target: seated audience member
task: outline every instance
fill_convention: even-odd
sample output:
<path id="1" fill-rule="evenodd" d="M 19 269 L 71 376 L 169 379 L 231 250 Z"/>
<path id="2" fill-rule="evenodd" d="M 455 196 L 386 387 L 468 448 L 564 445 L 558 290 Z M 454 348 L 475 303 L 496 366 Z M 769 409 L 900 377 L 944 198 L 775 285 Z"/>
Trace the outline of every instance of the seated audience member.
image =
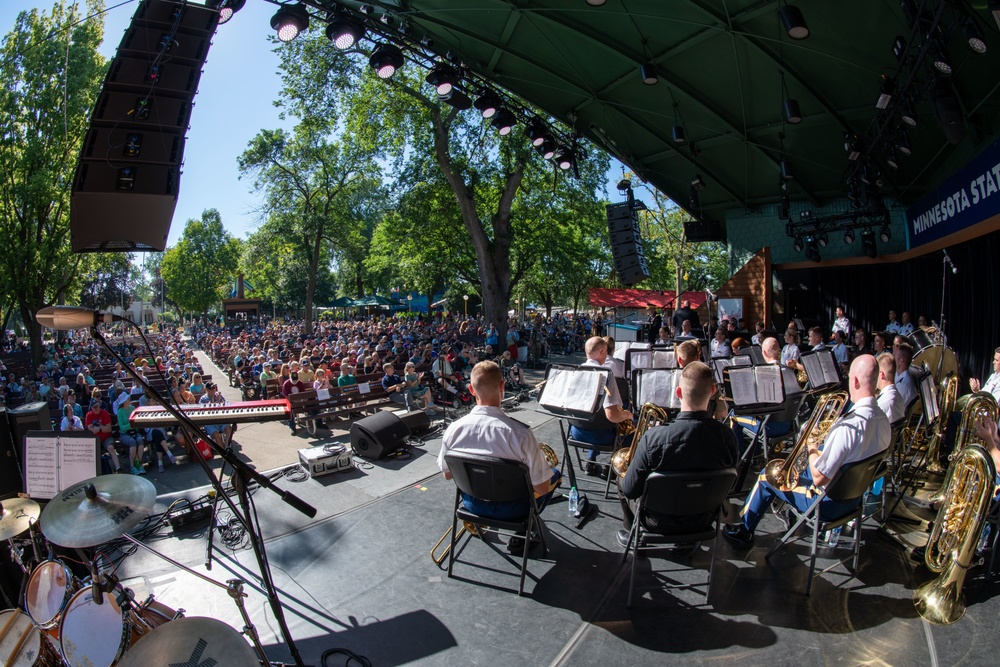
<path id="1" fill-rule="evenodd" d="M 291 372 L 288 377 L 284 382 L 282 386 L 282 395 L 287 399 L 289 396 L 306 391 L 307 387 L 300 379 L 297 371 Z M 288 425 L 293 435 L 297 433 L 297 428 L 294 413 L 288 421 Z"/>
<path id="2" fill-rule="evenodd" d="M 524 376 L 518 363 L 512 358 L 509 350 L 505 350 L 500 360 L 500 365 L 505 381 L 512 389 L 519 390 L 524 388 Z"/>
<path id="3" fill-rule="evenodd" d="M 205 434 L 209 436 L 223 449 L 227 446 L 230 437 L 232 433 L 232 424 L 212 424 L 203 427 Z M 217 385 L 213 382 L 209 382 L 205 384 L 205 392 L 198 402 L 203 405 L 215 405 L 222 406 L 226 404 L 226 399 L 218 390 Z"/>
<path id="4" fill-rule="evenodd" d="M 681 413 L 667 425 L 653 427 L 639 440 L 625 476 L 620 482 L 619 489 L 624 528 L 618 531 L 618 540 L 624 546 L 627 542 L 637 506 L 644 489 L 645 482 L 650 473 L 692 470 L 714 470 L 735 466 L 738 457 L 736 441 L 731 430 L 708 413 L 709 402 L 716 389 L 711 369 L 703 363 L 695 361 L 683 366 L 677 394 L 681 401 Z M 650 513 L 644 519 L 650 529 L 665 532 L 672 530 L 693 530 L 710 523 L 714 515 L 675 517 Z"/>
<path id="5" fill-rule="evenodd" d="M 741 511 L 742 522 L 725 526 L 724 535 L 737 548 L 748 548 L 753 545 L 755 529 L 775 498 L 781 500 L 805 512 L 811 505 L 819 487 L 824 487 L 832 481 L 843 465 L 865 459 L 887 449 L 890 443 L 890 427 L 888 418 L 878 406 L 875 395 L 879 367 L 872 355 L 864 355 L 855 359 L 849 369 L 848 388 L 854 408 L 835 422 L 822 443 L 808 446 L 808 466 L 792 490 L 782 491 L 770 485 L 762 472 L 752 489 Z M 825 520 L 832 520 L 843 516 L 856 508 L 856 503 L 823 498 L 819 515 Z"/>
<path id="6" fill-rule="evenodd" d="M 423 409 L 427 414 L 432 415 L 438 412 L 428 388 L 422 385 L 414 363 L 408 361 L 404 368 L 404 374 L 403 378 L 409 394 L 410 405 L 417 409 Z"/>
<path id="7" fill-rule="evenodd" d="M 146 441 L 152 443 L 154 451 L 156 452 L 158 467 L 158 472 L 163 473 L 164 469 L 163 457 L 165 455 L 171 464 L 176 464 L 176 458 L 170 451 L 167 444 L 167 435 L 165 429 L 158 427 L 144 429 L 144 434 Z M 145 406 L 155 404 L 148 391 L 139 398 L 139 406 Z"/>
<path id="8" fill-rule="evenodd" d="M 384 375 L 381 381 L 381 385 L 388 395 L 389 399 L 393 402 L 405 405 L 407 410 L 411 410 L 410 399 L 406 384 L 400 376 L 394 373 L 394 368 L 392 364 L 386 363 L 383 367 Z"/>
<path id="9" fill-rule="evenodd" d="M 137 429 L 133 429 L 129 422 L 129 416 L 134 409 L 131 394 L 127 393 L 121 394 L 119 406 L 116 410 L 119 427 L 119 441 L 128 448 L 131 473 L 137 475 L 147 474 L 142 464 L 141 455 L 143 444 L 142 436 Z"/>
<path id="10" fill-rule="evenodd" d="M 61 421 L 59 430 L 63 432 L 76 431 L 84 431 L 83 421 L 73 413 L 73 409 L 71 405 L 67 404 L 63 408 L 62 412 L 63 416 Z"/>
<path id="11" fill-rule="evenodd" d="M 536 503 L 541 512 L 561 480 L 561 473 L 548 465 L 530 428 L 523 424 L 506 416 L 499 407 L 504 394 L 502 373 L 496 363 L 483 361 L 473 367 L 470 389 L 476 400 L 476 406 L 465 416 L 450 425 L 444 434 L 437 464 L 446 479 L 453 479 L 444 457 L 449 453 L 457 453 L 489 456 L 520 461 L 527 465 Z M 485 502 L 463 493 L 463 504 L 469 511 L 500 520 L 523 518 L 529 510 L 528 499 L 503 503 Z M 523 553 L 525 539 L 515 537 L 508 543 L 508 549 L 515 553 Z"/>
<path id="12" fill-rule="evenodd" d="M 84 418 L 85 428 L 94 434 L 98 440 L 98 450 L 103 445 L 108 456 L 111 472 L 121 472 L 118 456 L 114 446 L 114 440 L 112 436 L 112 420 L 109 412 L 103 408 L 99 398 L 94 398 L 90 403 L 90 408 Z"/>

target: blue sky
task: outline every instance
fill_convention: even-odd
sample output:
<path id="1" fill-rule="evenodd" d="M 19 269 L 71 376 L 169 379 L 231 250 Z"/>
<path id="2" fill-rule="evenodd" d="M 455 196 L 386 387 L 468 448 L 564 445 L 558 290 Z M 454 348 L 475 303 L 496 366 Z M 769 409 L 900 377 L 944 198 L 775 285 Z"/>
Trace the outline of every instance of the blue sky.
<path id="1" fill-rule="evenodd" d="M 260 223 L 255 211 L 258 201 L 247 181 L 240 181 L 236 161 L 252 137 L 260 130 L 292 125 L 280 120 L 273 104 L 279 92 L 278 59 L 267 39 L 272 32 L 269 23 L 275 6 L 260 0 L 249 0 L 243 9 L 217 31 L 200 82 L 186 143 L 181 188 L 169 236 L 170 246 L 178 240 L 187 219 L 199 217 L 205 208 L 219 209 L 225 227 L 235 236 L 243 238 Z M 105 0 L 108 10 L 105 15 L 105 40 L 100 50 L 105 57 L 112 58 L 137 6 L 137 0 Z M 36 8 L 48 11 L 53 3 L 39 0 L 0 0 L 0 30 L 4 34 L 10 31 L 19 12 Z M 613 161 L 608 180 L 613 184 L 621 175 L 620 163 Z M 611 184 L 608 194 L 614 199 L 618 195 Z"/>

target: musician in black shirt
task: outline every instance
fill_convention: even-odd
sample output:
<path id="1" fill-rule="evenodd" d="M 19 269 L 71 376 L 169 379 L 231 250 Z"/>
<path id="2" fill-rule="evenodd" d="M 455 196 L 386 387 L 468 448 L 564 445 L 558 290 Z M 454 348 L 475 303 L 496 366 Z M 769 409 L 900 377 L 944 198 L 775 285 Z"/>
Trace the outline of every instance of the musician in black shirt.
<path id="1" fill-rule="evenodd" d="M 736 440 L 732 430 L 722 423 L 712 418 L 708 411 L 709 402 L 716 390 L 712 370 L 702 362 L 694 361 L 684 365 L 677 394 L 681 401 L 681 412 L 670 424 L 652 428 L 643 435 L 637 444 L 625 476 L 619 483 L 619 495 L 623 512 L 624 529 L 618 531 L 618 540 L 624 547 L 627 543 L 636 507 L 644 489 L 645 481 L 650 473 L 689 470 L 714 470 L 734 466 L 738 458 Z M 674 517 L 649 513 L 644 522 L 653 530 L 686 530 L 708 524 L 714 515 Z"/>

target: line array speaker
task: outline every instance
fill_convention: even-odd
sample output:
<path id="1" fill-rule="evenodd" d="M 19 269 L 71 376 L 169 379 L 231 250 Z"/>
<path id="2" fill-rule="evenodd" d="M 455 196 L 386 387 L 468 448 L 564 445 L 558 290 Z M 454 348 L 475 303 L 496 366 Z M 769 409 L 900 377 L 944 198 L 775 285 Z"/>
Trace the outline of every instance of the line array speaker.
<path id="1" fill-rule="evenodd" d="M 164 250 L 178 196 L 185 137 L 198 84 L 218 20 L 218 12 L 199 5 L 161 0 L 144 0 L 139 5 L 113 59 L 91 117 L 90 128 L 84 140 L 74 181 L 70 212 L 72 245 L 74 252 Z"/>
<path id="2" fill-rule="evenodd" d="M 644 254 L 636 210 L 630 203 L 607 205 L 607 216 L 615 270 L 622 285 L 632 285 L 650 277 Z"/>

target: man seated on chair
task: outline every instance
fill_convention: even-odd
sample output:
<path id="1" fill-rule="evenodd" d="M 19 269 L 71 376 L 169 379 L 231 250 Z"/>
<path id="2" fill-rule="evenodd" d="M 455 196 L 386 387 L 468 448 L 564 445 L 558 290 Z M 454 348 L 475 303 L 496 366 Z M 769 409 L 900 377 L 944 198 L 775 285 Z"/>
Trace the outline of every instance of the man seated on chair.
<path id="1" fill-rule="evenodd" d="M 623 401 L 618 389 L 616 379 L 612 373 L 608 373 L 601 406 L 608 421 L 615 425 L 633 418 L 632 412 L 623 409 Z M 614 443 L 617 435 L 617 428 L 599 430 L 583 429 L 571 424 L 569 431 L 572 439 L 598 446 L 609 446 Z M 585 353 L 588 360 L 581 366 L 594 367 L 603 367 L 607 361 L 608 353 L 607 343 L 603 338 L 595 336 L 585 342 Z M 598 450 L 588 450 L 588 461 L 584 470 L 589 476 L 602 474 L 601 466 L 597 465 Z"/>
<path id="2" fill-rule="evenodd" d="M 747 435 L 751 440 L 758 432 L 763 420 L 751 415 L 733 416 L 733 431 L 736 437 L 741 454 L 747 446 Z M 776 338 L 766 338 L 761 346 L 761 352 L 767 364 L 775 364 L 780 365 L 781 349 Z M 791 422 L 779 422 L 768 420 L 765 427 L 765 432 L 768 438 L 779 437 L 787 433 L 791 427 Z"/>
<path id="3" fill-rule="evenodd" d="M 884 354 L 876 357 L 879 369 L 877 384 L 878 393 L 877 398 L 878 405 L 886 414 L 891 425 L 903 419 L 905 415 L 906 407 L 902 397 L 897 390 L 894 380 L 896 372 L 896 365 L 893 356 L 888 354 Z"/>
<path id="4" fill-rule="evenodd" d="M 619 481 L 619 496 L 622 508 L 624 529 L 618 531 L 617 538 L 623 546 L 627 544 L 637 505 L 644 489 L 645 482 L 650 473 L 696 470 L 715 470 L 735 466 L 738 457 L 736 440 L 731 429 L 716 419 L 708 412 L 709 402 L 716 390 L 712 370 L 699 360 L 684 365 L 676 392 L 681 401 L 681 411 L 675 419 L 667 425 L 657 426 L 646 432 L 638 442 L 624 478 Z M 711 522 L 713 515 L 674 517 L 649 513 L 645 518 L 646 525 L 653 530 L 662 531 L 696 529 Z"/>
<path id="5" fill-rule="evenodd" d="M 539 512 L 543 509 L 561 480 L 561 473 L 548 465 L 535 437 L 529 427 L 505 415 L 500 407 L 504 392 L 504 380 L 499 366 L 493 361 L 482 361 L 474 367 L 471 374 L 470 388 L 477 405 L 465 416 L 450 425 L 444 434 L 437 464 L 446 479 L 453 479 L 444 456 L 453 452 L 464 454 L 491 456 L 523 462 L 527 465 Z M 463 505 L 469 511 L 483 516 L 501 520 L 522 518 L 527 515 L 529 508 L 527 500 L 504 503 L 485 502 L 463 493 Z M 513 538 L 507 547 L 513 552 L 520 552 L 524 545 L 523 539 Z"/>
<path id="6" fill-rule="evenodd" d="M 799 479 L 797 486 L 790 491 L 780 491 L 769 484 L 762 472 L 741 510 L 742 522 L 725 526 L 724 535 L 737 548 L 748 548 L 753 546 L 755 529 L 774 499 L 782 500 L 804 512 L 809 508 L 818 492 L 818 487 L 824 487 L 832 481 L 843 465 L 865 459 L 887 449 L 890 443 L 890 424 L 885 414 L 878 406 L 875 396 L 879 367 L 872 355 L 861 355 L 850 364 L 848 387 L 853 408 L 833 425 L 822 444 L 822 452 L 818 445 L 810 445 L 808 452 L 808 466 Z M 824 499 L 820 512 L 824 520 L 832 520 L 845 515 L 855 508 L 857 504 Z"/>

